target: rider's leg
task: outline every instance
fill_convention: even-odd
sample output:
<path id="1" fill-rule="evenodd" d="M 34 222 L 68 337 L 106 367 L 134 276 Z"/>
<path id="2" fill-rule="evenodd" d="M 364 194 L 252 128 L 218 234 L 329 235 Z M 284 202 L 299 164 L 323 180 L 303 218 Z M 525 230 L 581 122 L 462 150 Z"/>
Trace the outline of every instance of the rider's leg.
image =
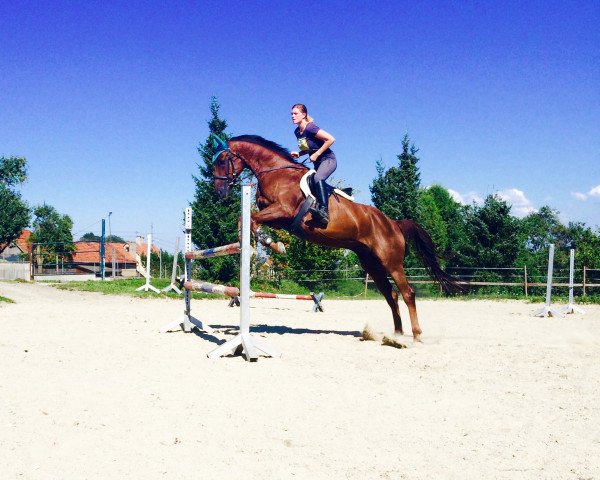
<path id="1" fill-rule="evenodd" d="M 328 210 L 328 199 L 326 183 L 323 179 L 322 181 L 315 182 L 315 196 L 318 202 L 318 206 L 313 213 L 317 220 L 321 222 L 322 224 L 327 225 L 329 221 Z"/>
<path id="2" fill-rule="evenodd" d="M 337 166 L 337 162 L 335 156 L 332 155 L 319 161 L 313 178 L 314 192 L 318 203 L 318 207 L 314 213 L 323 224 L 327 225 L 329 220 L 328 211 L 328 202 L 327 187 L 325 181 L 333 172 Z"/>

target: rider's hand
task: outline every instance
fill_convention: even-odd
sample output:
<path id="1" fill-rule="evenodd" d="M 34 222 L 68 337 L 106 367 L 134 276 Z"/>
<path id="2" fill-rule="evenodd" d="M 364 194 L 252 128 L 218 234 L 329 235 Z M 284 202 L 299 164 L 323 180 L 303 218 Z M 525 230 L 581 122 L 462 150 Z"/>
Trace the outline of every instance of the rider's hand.
<path id="1" fill-rule="evenodd" d="M 293 151 L 291 152 L 290 152 L 292 157 L 295 158 L 299 158 L 299 152 Z"/>
<path id="2" fill-rule="evenodd" d="M 319 157 L 315 154 L 311 154 L 313 155 L 310 155 L 309 160 L 310 158 L 310 161 L 314 163 L 318 158 Z"/>

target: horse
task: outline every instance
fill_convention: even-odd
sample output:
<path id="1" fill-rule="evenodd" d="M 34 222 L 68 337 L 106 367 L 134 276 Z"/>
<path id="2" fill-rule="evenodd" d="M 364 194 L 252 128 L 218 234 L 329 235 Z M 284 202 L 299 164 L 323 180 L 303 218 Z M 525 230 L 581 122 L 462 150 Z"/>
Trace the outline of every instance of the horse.
<path id="1" fill-rule="evenodd" d="M 299 221 L 293 222 L 306 198 L 298 185 L 309 168 L 293 159 L 289 151 L 276 143 L 255 135 L 242 135 L 231 138 L 227 143 L 217 138 L 215 142 L 216 151 L 214 155 L 213 184 L 217 194 L 221 198 L 226 197 L 244 169 L 251 170 L 257 181 L 256 204 L 259 211 L 251 214 L 251 231 L 257 234 L 261 225 L 287 230 L 311 242 L 324 246 L 348 249 L 355 252 L 363 269 L 369 274 L 391 309 L 395 334 L 404 335 L 398 303 L 398 294 L 388 279 L 388 274 L 392 278 L 408 308 L 412 328 L 413 342 L 421 342 L 422 329 L 419 324 L 415 300 L 415 290 L 409 285 L 404 268 L 404 260 L 407 249 L 406 240 L 411 240 L 428 271 L 447 294 L 461 292 L 461 287 L 454 278 L 442 270 L 434 243 L 428 233 L 416 222 L 408 219 L 392 220 L 373 206 L 357 203 L 334 193 L 329 199 L 329 222 L 326 228 L 312 220 L 308 213 Z"/>

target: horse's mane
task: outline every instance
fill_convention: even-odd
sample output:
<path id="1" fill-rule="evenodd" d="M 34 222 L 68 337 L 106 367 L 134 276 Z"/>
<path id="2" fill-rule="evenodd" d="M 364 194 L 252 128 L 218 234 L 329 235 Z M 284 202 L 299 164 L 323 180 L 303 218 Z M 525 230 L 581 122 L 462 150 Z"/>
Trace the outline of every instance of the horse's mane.
<path id="1" fill-rule="evenodd" d="M 263 147 L 282 157 L 286 160 L 294 164 L 303 165 L 303 164 L 292 157 L 289 150 L 274 142 L 257 135 L 239 135 L 241 136 L 232 137 L 229 141 L 241 141 L 250 143 L 258 145 Z"/>

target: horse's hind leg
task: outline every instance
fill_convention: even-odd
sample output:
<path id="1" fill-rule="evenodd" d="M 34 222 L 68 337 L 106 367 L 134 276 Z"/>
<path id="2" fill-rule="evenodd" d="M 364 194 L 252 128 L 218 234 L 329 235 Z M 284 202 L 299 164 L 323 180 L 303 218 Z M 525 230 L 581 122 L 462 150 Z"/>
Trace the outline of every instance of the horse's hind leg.
<path id="1" fill-rule="evenodd" d="M 415 292 L 408 282 L 403 266 L 394 265 L 396 266 L 390 266 L 388 270 L 398 288 L 399 289 L 404 301 L 408 308 L 414 341 L 421 342 L 420 336 L 422 332 L 418 319 L 415 298 Z"/>
<path id="2" fill-rule="evenodd" d="M 399 334 L 403 334 L 402 324 L 398 304 L 398 294 L 393 288 L 387 277 L 387 272 L 383 267 L 380 261 L 369 252 L 356 252 L 359 258 L 360 263 L 362 267 L 372 279 L 386 300 L 391 310 L 394 322 L 395 332 Z"/>

